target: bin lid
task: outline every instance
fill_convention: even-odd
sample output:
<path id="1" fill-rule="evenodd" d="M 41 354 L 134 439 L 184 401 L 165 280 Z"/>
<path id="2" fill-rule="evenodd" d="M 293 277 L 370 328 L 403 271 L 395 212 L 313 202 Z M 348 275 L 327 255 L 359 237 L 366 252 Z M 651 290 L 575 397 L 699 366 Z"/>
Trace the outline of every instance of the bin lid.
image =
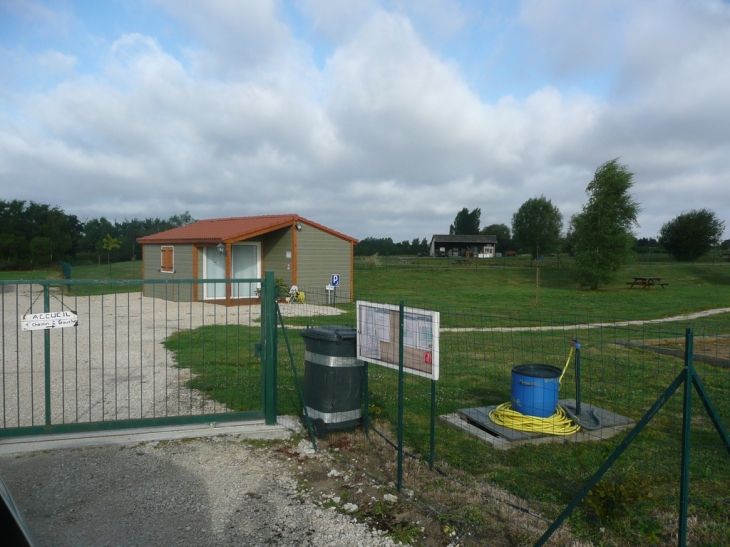
<path id="1" fill-rule="evenodd" d="M 528 377 L 537 378 L 555 378 L 561 376 L 562 372 L 560 368 L 551 365 L 543 364 L 524 364 L 516 366 L 512 369 L 512 373 Z"/>
<path id="2" fill-rule="evenodd" d="M 357 337 L 357 332 L 355 328 L 344 326 L 324 326 L 314 327 L 308 326 L 305 330 L 299 331 L 300 336 L 307 338 L 338 342 L 342 340 L 355 340 Z"/>

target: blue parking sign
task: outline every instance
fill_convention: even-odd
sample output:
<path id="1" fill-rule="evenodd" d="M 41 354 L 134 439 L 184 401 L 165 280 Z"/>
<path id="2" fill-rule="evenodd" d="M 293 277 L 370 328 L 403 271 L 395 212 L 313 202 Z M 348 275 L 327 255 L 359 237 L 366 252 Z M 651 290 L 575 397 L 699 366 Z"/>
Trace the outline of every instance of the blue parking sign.
<path id="1" fill-rule="evenodd" d="M 331 285 L 334 287 L 338 287 L 340 283 L 340 275 L 338 274 L 332 274 L 331 277 Z"/>

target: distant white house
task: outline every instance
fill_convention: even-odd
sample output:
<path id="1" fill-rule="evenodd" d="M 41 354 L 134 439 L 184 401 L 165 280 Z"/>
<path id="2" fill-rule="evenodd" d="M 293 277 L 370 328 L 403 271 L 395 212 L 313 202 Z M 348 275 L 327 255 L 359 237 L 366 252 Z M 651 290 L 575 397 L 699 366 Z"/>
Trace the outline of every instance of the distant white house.
<path id="1" fill-rule="evenodd" d="M 429 252 L 430 256 L 466 256 L 468 252 L 472 256 L 480 258 L 491 258 L 495 256 L 495 250 L 497 239 L 495 235 L 433 235 L 430 244 L 430 248 Z"/>

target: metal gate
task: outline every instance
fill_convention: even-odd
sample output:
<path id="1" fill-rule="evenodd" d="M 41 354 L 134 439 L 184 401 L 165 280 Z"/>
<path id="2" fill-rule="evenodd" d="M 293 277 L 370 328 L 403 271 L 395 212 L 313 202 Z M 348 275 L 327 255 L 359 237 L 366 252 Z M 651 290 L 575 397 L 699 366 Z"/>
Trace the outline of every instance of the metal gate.
<path id="1" fill-rule="evenodd" d="M 276 422 L 276 337 L 274 272 L 267 272 L 263 279 L 192 280 L 46 280 L 0 281 L 0 311 L 2 315 L 0 338 L 0 437 L 230 420 L 265 418 L 268 425 Z M 214 283 L 217 290 L 225 291 L 225 297 L 205 300 L 203 288 L 205 283 Z M 230 294 L 252 294 L 248 300 L 232 301 Z"/>

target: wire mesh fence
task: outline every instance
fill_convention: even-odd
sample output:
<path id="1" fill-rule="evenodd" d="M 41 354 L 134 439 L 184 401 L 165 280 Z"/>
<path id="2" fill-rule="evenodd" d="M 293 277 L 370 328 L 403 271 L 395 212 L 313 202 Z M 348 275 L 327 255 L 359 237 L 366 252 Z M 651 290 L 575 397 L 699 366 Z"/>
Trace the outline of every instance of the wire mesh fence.
<path id="1" fill-rule="evenodd" d="M 479 536 L 479 512 L 502 511 L 502 517 L 524 526 L 530 544 L 562 512 L 685 368 L 685 330 L 688 325 L 680 322 L 627 321 L 534 311 L 525 312 L 438 307 L 431 302 L 407 302 L 407 306 L 440 311 L 440 376 L 435 385 L 435 408 L 431 407 L 433 383 L 427 378 L 407 373 L 403 379 L 403 441 L 406 453 L 428 462 L 433 441 L 436 471 L 459 480 L 466 480 L 482 498 L 483 505 L 469 506 L 470 515 L 463 516 Z M 567 535 L 554 537 L 555 544 L 581 539 L 604 545 L 677 544 L 683 439 L 683 389 L 673 395 L 567 519 Z M 730 544 L 730 453 L 698 395 L 691 402 L 688 539 L 694 545 Z M 553 402 L 578 418 L 580 432 L 562 431 L 551 422 L 541 431 L 527 431 L 519 421 L 499 427 L 493 413 L 504 403 L 515 403 L 515 367 L 535 365 L 557 369 L 559 389 Z M 723 318 L 694 324 L 694 365 L 723 424 L 730 424 L 730 331 Z M 366 411 L 376 428 L 397 445 L 399 371 L 368 364 Z M 290 311 L 285 324 L 295 332 L 308 324 L 356 326 L 355 304 L 343 304 L 327 315 L 312 317 Z M 280 413 L 302 413 L 287 360 L 279 362 Z M 289 336 L 298 373 L 304 375 L 304 346 L 299 335 Z M 526 378 L 522 390 L 547 390 L 538 375 Z M 418 490 L 420 485 L 410 482 L 406 472 L 404 487 Z M 432 412 L 436 417 L 433 438 L 431 430 Z M 528 514 L 533 524 L 523 522 Z"/>
<path id="2" fill-rule="evenodd" d="M 261 280 L 232 283 L 211 283 L 213 298 L 206 301 L 190 298 L 205 281 L 76 281 L 0 282 L 0 308 L 2 312 L 0 390 L 0 435 L 6 435 L 165 423 L 200 421 L 236 416 L 247 417 L 262 415 L 261 364 L 255 345 L 261 341 L 260 305 L 227 307 L 214 291 L 255 290 Z M 77 325 L 70 329 L 56 325 L 33 331 L 33 319 L 40 321 L 57 312 L 67 312 L 77 318 Z"/>
<path id="3" fill-rule="evenodd" d="M 459 255 L 440 257 L 405 255 L 401 256 L 379 255 L 375 257 L 361 256 L 355 257 L 355 270 L 368 270 L 377 269 L 407 271 L 452 270 L 456 271 L 498 269 L 527 268 L 569 269 L 575 266 L 574 258 L 567 253 L 553 253 L 535 260 L 530 254 L 506 255 L 484 258 Z M 678 261 L 666 252 L 639 252 L 635 254 L 634 265 L 638 267 L 684 267 L 687 263 Z M 716 249 L 690 263 L 692 267 L 726 266 L 730 260 L 730 252 Z"/>

